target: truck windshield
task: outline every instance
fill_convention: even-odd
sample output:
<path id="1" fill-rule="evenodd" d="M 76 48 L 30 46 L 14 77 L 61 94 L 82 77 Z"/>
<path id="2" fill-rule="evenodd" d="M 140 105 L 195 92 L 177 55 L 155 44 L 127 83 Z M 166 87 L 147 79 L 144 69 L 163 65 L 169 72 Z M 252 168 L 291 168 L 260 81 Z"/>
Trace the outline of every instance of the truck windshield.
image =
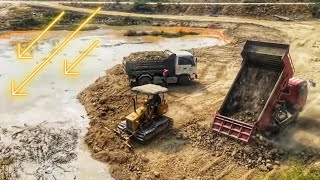
<path id="1" fill-rule="evenodd" d="M 190 65 L 194 66 L 195 64 L 193 56 L 181 56 L 183 57 L 179 57 L 178 64 L 179 65 Z"/>

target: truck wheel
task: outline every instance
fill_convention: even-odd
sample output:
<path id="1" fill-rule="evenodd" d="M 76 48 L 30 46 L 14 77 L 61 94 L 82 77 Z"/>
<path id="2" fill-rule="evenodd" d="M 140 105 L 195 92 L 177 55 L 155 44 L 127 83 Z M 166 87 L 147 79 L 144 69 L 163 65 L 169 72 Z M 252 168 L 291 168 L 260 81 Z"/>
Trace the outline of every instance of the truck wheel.
<path id="1" fill-rule="evenodd" d="M 130 85 L 130 87 L 134 87 L 138 84 L 136 82 L 132 82 L 131 80 Z"/>
<path id="2" fill-rule="evenodd" d="M 274 137 L 280 132 L 280 128 L 279 125 L 274 124 L 270 126 L 264 133 L 265 136 L 269 138 L 273 138 Z"/>
<path id="3" fill-rule="evenodd" d="M 296 123 L 299 119 L 299 111 L 295 116 L 294 118 L 293 116 L 293 122 Z"/>
<path id="4" fill-rule="evenodd" d="M 179 85 L 185 86 L 190 85 L 191 81 L 191 80 L 188 75 L 182 75 L 180 76 L 178 81 Z"/>
<path id="5" fill-rule="evenodd" d="M 138 85 L 141 86 L 147 84 L 151 84 L 152 82 L 152 80 L 148 77 L 142 77 L 142 78 L 138 80 Z"/>

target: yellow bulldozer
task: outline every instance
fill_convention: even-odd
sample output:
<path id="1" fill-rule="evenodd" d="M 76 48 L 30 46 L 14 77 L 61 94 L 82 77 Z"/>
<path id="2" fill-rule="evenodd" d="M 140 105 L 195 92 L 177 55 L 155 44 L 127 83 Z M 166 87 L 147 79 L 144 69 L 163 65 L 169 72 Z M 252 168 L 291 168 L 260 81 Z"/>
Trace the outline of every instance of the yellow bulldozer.
<path id="1" fill-rule="evenodd" d="M 136 92 L 135 98 L 133 98 L 133 105 L 134 111 L 127 116 L 118 124 L 117 128 L 116 133 L 126 140 L 130 140 L 132 137 L 139 142 L 144 143 L 148 141 L 154 137 L 158 134 L 172 128 L 173 124 L 173 120 L 170 118 L 163 115 L 168 112 L 168 105 L 165 99 L 164 93 L 168 91 L 168 89 L 164 87 L 158 85 L 150 84 L 140 86 L 134 87 L 133 86 L 132 91 Z M 136 107 L 138 103 L 138 98 L 141 94 L 148 97 L 144 101 L 142 106 L 138 108 Z"/>

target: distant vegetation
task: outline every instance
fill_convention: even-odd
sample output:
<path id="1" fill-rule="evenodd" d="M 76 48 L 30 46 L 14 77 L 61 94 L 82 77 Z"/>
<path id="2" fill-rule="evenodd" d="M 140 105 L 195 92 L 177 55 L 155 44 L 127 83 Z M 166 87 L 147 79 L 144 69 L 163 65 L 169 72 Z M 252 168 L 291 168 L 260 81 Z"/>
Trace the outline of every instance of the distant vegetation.
<path id="1" fill-rule="evenodd" d="M 191 31 L 181 31 L 183 30 L 173 33 L 161 31 L 148 31 L 150 32 L 144 31 L 138 31 L 130 29 L 124 33 L 124 36 L 159 36 L 169 38 L 175 38 L 184 36 L 189 35 L 198 35 L 199 33 Z"/>
<path id="2" fill-rule="evenodd" d="M 314 12 L 313 16 L 316 17 L 320 17 L 320 0 L 314 0 L 312 1 L 316 3 L 313 5 L 313 12 Z"/>
<path id="3" fill-rule="evenodd" d="M 151 12 L 152 10 L 147 4 L 148 1 L 146 0 L 135 0 L 134 3 L 133 7 L 132 8 L 133 11 L 138 12 Z"/>

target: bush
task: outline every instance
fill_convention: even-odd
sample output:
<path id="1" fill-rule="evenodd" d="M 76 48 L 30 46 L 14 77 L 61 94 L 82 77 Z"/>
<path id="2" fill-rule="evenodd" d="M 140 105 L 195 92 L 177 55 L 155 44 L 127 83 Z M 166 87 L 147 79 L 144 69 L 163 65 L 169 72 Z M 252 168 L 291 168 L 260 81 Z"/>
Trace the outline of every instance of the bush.
<path id="1" fill-rule="evenodd" d="M 152 12 L 152 10 L 151 6 L 150 6 L 146 3 L 149 1 L 145 0 L 135 0 L 133 5 L 132 10 L 134 12 Z"/>
<path id="2" fill-rule="evenodd" d="M 316 3 L 312 5 L 312 13 L 314 17 L 320 18 L 320 0 L 313 0 L 314 3 Z"/>
<path id="3" fill-rule="evenodd" d="M 35 19 L 31 18 L 24 18 L 26 19 L 18 20 L 9 21 L 9 23 L 12 28 L 12 29 L 17 30 L 27 29 L 31 27 L 37 27 L 42 24 L 41 22 Z"/>
<path id="4" fill-rule="evenodd" d="M 131 30 L 127 30 L 124 34 L 124 36 L 136 36 L 137 35 L 137 31 L 130 29 Z"/>

